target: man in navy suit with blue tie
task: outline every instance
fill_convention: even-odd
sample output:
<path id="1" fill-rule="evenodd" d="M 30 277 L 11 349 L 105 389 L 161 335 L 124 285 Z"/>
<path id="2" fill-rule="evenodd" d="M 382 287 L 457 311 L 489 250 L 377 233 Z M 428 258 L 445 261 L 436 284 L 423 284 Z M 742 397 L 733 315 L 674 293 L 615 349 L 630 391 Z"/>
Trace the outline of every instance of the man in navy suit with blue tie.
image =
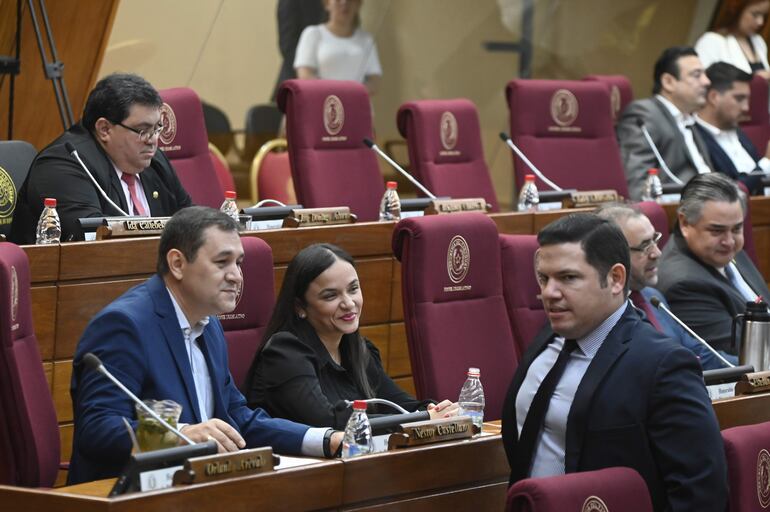
<path id="1" fill-rule="evenodd" d="M 195 442 L 215 439 L 221 452 L 268 445 L 279 453 L 329 456 L 335 453 L 341 441 L 342 433 L 323 428 L 314 428 L 270 416 L 260 409 L 252 410 L 234 384 L 228 368 L 227 349 L 222 327 L 215 315 L 234 310 L 242 279 L 240 266 L 244 253 L 235 221 L 220 211 L 204 207 L 191 207 L 179 211 L 168 221 L 160 240 L 156 275 L 122 295 L 95 316 L 80 339 L 74 359 L 71 393 L 74 412 L 73 452 L 68 480 L 69 484 L 116 476 L 128 460 L 132 445 L 123 420 L 128 419 L 135 430 L 137 425 L 133 402 L 116 386 L 99 373 L 89 370 L 81 361 L 86 353 L 93 352 L 122 383 L 141 399 L 172 399 L 182 406 L 180 430 Z"/>

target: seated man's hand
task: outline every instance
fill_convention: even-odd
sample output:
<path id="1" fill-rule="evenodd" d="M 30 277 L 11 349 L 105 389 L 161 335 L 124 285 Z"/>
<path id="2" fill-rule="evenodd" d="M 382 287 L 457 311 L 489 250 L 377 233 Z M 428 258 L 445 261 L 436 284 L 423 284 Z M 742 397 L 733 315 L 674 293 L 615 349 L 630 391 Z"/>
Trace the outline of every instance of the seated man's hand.
<path id="1" fill-rule="evenodd" d="M 186 425 L 180 431 L 195 442 L 205 442 L 209 440 L 214 440 L 217 444 L 219 453 L 238 451 L 246 446 L 246 442 L 234 428 L 225 422 L 219 419 L 212 419 L 202 423 Z"/>
<path id="2" fill-rule="evenodd" d="M 427 408 L 431 420 L 441 418 L 445 418 L 458 415 L 459 411 L 459 405 L 448 400 L 444 400 L 438 404 L 430 404 Z"/>
<path id="3" fill-rule="evenodd" d="M 335 431 L 330 438 L 330 442 L 329 447 L 331 454 L 336 455 L 340 449 L 343 441 L 344 436 L 344 432 L 340 431 Z"/>

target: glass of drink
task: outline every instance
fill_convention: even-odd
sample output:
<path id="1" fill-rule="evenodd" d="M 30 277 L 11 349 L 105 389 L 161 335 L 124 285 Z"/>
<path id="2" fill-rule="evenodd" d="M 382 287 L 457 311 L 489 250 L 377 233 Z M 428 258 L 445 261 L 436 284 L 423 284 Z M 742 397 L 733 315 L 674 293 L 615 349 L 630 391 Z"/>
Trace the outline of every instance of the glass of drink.
<path id="1" fill-rule="evenodd" d="M 136 434 L 139 447 L 142 452 L 152 451 L 160 449 L 173 447 L 178 445 L 178 438 L 174 433 L 169 431 L 161 424 L 144 410 L 137 405 L 136 410 L 139 423 Z M 182 406 L 171 400 L 145 400 L 144 403 L 163 419 L 176 428 L 179 419 L 182 411 Z"/>

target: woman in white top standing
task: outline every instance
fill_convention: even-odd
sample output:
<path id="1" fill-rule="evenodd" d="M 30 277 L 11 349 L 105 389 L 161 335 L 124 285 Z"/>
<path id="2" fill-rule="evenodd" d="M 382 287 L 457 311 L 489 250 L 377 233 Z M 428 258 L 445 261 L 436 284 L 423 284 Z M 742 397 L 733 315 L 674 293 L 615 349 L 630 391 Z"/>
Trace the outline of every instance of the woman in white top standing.
<path id="1" fill-rule="evenodd" d="M 326 23 L 307 27 L 301 34 L 296 52 L 294 64 L 299 79 L 310 79 L 314 78 L 357 81 L 365 85 L 370 95 L 376 92 L 382 73 L 376 46 L 373 37 L 359 27 L 360 21 L 359 12 L 363 0 L 323 0 L 324 6 L 330 17 Z"/>
<path id="2" fill-rule="evenodd" d="M 728 12 L 722 27 L 718 27 L 715 32 L 708 32 L 701 36 L 696 43 L 695 48 L 704 66 L 707 67 L 715 62 L 722 61 L 727 62 L 749 73 L 758 74 L 770 81 L 770 65 L 768 65 L 767 46 L 760 32 L 766 20 L 770 6 L 770 0 L 737 0 L 729 2 Z"/>

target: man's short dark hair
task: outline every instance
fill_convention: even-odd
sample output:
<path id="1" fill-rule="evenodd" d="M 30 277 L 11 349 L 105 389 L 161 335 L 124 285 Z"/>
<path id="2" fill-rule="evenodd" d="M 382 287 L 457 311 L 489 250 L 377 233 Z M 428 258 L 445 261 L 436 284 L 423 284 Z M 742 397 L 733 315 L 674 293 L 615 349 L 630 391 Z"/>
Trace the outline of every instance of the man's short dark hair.
<path id="1" fill-rule="evenodd" d="M 601 286 L 606 288 L 606 277 L 613 265 L 620 263 L 626 268 L 626 281 L 623 289 L 628 292 L 628 280 L 630 265 L 630 253 L 627 241 L 619 227 L 612 221 L 602 218 L 592 213 L 574 213 L 561 218 L 549 224 L 538 233 L 538 242 L 541 247 L 569 243 L 579 243 L 585 255 L 586 260 L 598 273 Z"/>
<path id="2" fill-rule="evenodd" d="M 706 74 L 710 81 L 709 90 L 714 90 L 720 93 L 723 93 L 733 88 L 735 82 L 739 82 L 750 83 L 752 79 L 752 75 L 740 69 L 733 65 L 726 62 L 717 62 L 706 68 Z"/>
<path id="3" fill-rule="evenodd" d="M 661 78 L 664 73 L 672 74 L 678 81 L 680 78 L 680 69 L 678 61 L 680 58 L 688 56 L 698 56 L 694 48 L 687 46 L 676 46 L 665 49 L 661 55 L 657 60 L 654 67 L 654 77 L 653 94 L 659 94 L 662 90 L 662 83 Z"/>
<path id="4" fill-rule="evenodd" d="M 703 206 L 706 201 L 711 201 L 733 203 L 740 200 L 742 211 L 746 213 L 746 197 L 734 180 L 720 173 L 713 172 L 698 175 L 691 179 L 682 190 L 678 212 L 683 215 L 688 224 L 696 224 L 700 219 L 702 214 Z"/>
<path id="5" fill-rule="evenodd" d="M 82 118 L 82 122 L 87 130 L 94 132 L 96 120 L 102 117 L 115 124 L 124 121 L 129 115 L 129 111 L 132 106 L 137 104 L 143 106 L 160 108 L 163 102 L 157 90 L 143 78 L 135 74 L 113 73 L 101 79 L 90 93 L 87 99 Z"/>
<path id="6" fill-rule="evenodd" d="M 235 220 L 223 212 L 209 207 L 193 206 L 180 210 L 172 216 L 166 224 L 160 239 L 158 251 L 157 272 L 162 276 L 168 273 L 169 269 L 166 257 L 168 252 L 172 249 L 177 249 L 184 255 L 188 262 L 193 262 L 197 256 L 197 252 L 205 242 L 203 234 L 206 229 L 213 226 L 225 232 L 237 232 L 238 226 Z"/>

